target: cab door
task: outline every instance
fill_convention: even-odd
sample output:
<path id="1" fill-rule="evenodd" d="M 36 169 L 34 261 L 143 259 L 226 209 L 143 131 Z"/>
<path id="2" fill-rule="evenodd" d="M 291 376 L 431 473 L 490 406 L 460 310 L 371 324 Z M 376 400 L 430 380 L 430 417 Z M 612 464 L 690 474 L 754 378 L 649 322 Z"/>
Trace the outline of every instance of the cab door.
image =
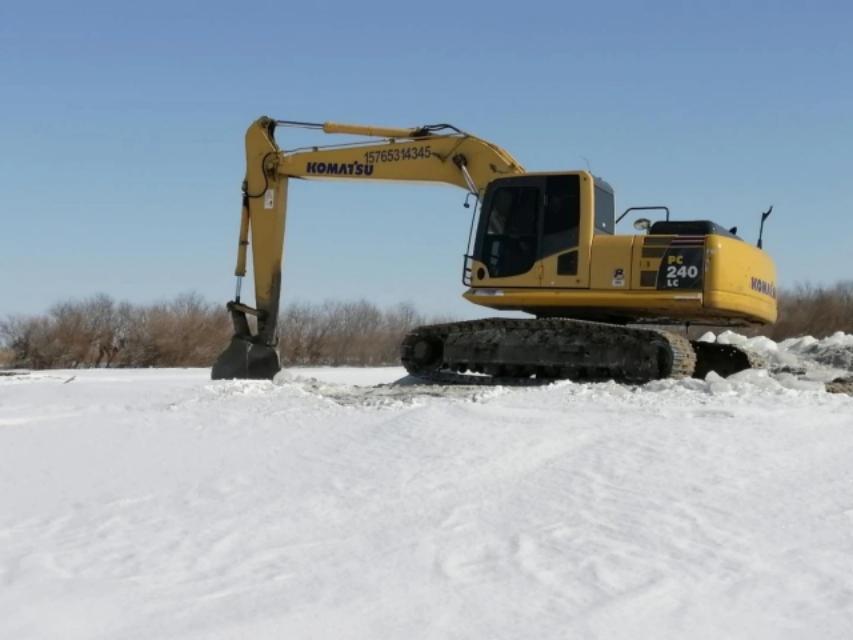
<path id="1" fill-rule="evenodd" d="M 475 258 L 485 266 L 485 273 L 477 277 L 478 284 L 488 286 L 541 287 L 543 271 L 538 264 L 545 182 L 543 177 L 526 177 L 499 179 L 491 185 L 484 201 L 480 216 L 479 230 L 475 248 Z"/>
<path id="2" fill-rule="evenodd" d="M 564 174 L 536 174 L 495 180 L 489 187 L 481 210 L 473 258 L 480 267 L 474 269 L 473 286 L 494 287 L 566 288 L 584 288 L 589 286 L 589 242 L 580 242 L 592 232 L 582 211 L 592 203 L 592 195 L 584 192 L 584 181 L 589 179 L 585 174 L 568 173 Z"/>
<path id="3" fill-rule="evenodd" d="M 589 246 L 580 240 L 590 234 L 588 216 L 582 215 L 591 202 L 591 197 L 584 188 L 588 178 L 585 174 L 569 173 L 543 176 L 543 202 L 539 256 L 541 261 L 543 276 L 542 286 L 546 288 L 589 288 Z"/>

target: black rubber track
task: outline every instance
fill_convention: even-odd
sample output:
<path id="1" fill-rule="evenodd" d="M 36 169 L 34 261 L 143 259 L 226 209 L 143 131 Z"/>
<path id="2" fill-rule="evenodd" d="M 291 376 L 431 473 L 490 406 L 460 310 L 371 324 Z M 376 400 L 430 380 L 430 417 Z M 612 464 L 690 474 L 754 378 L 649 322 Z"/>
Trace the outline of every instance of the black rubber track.
<path id="1" fill-rule="evenodd" d="M 691 376 L 697 362 L 689 340 L 666 331 L 560 318 L 536 319 L 488 319 L 426 326 L 415 329 L 406 336 L 401 347 L 401 361 L 410 374 L 421 379 L 447 384 L 488 385 L 537 385 L 560 379 L 583 381 L 613 380 L 630 383 L 642 383 L 661 378 Z"/>

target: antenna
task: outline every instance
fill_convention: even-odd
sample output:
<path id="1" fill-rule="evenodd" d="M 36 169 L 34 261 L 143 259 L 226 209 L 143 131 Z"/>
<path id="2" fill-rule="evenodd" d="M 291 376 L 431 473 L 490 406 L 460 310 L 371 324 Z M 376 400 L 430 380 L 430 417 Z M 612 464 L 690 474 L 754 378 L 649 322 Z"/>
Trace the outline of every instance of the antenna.
<path id="1" fill-rule="evenodd" d="M 590 173 L 592 173 L 592 171 L 590 163 L 587 157 L 583 156 L 580 157 L 585 161 L 587 168 Z"/>
<path id="2" fill-rule="evenodd" d="M 773 210 L 773 205 L 770 205 L 769 209 L 761 214 L 761 218 L 759 235 L 757 243 L 757 248 L 762 249 L 763 247 L 763 231 L 765 220 L 769 217 Z"/>

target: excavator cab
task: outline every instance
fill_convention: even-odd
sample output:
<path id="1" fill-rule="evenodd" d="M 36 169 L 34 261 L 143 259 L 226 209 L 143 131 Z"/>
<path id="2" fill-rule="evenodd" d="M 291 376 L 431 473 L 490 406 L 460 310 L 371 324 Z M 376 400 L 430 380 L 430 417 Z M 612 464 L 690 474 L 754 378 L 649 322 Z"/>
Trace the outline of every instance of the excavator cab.
<path id="1" fill-rule="evenodd" d="M 554 275 L 572 277 L 564 286 L 585 286 L 584 278 L 578 278 L 585 268 L 586 252 L 579 251 L 582 238 L 599 233 L 612 234 L 614 225 L 613 191 L 606 182 L 583 172 L 569 172 L 556 174 L 528 174 L 517 177 L 499 178 L 488 185 L 482 207 L 471 258 L 480 263 L 474 276 L 479 282 L 498 277 L 506 284 L 542 287 L 542 274 L 533 268 L 538 262 L 554 257 Z M 589 192 L 588 185 L 596 192 L 594 202 Z"/>

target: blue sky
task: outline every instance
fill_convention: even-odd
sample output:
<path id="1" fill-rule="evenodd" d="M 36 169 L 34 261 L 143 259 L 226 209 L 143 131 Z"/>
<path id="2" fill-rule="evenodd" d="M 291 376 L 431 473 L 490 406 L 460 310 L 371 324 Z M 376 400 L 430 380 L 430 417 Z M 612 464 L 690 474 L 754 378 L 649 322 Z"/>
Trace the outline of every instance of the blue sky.
<path id="1" fill-rule="evenodd" d="M 103 292 L 142 303 L 192 290 L 223 303 L 232 295 L 244 128 L 257 116 L 397 125 L 449 122 L 508 148 L 530 171 L 590 167 L 615 187 L 618 207 L 667 203 L 676 217 L 711 218 L 755 241 L 760 211 L 774 203 L 765 245 L 777 261 L 781 284 L 828 283 L 853 276 L 849 249 L 853 236 L 853 6 L 843 2 L 521 3 L 431 2 L 270 3 L 152 2 L 3 3 L 0 9 L 0 274 L 0 314 L 40 312 L 61 299 Z M 461 299 L 460 271 L 470 218 L 461 191 L 439 186 L 298 183 L 291 189 L 284 280 L 284 300 L 371 299 L 384 306 L 408 299 L 427 312 L 470 316 L 484 313 Z M 283 146 L 312 140 L 285 130 L 279 138 Z"/>

